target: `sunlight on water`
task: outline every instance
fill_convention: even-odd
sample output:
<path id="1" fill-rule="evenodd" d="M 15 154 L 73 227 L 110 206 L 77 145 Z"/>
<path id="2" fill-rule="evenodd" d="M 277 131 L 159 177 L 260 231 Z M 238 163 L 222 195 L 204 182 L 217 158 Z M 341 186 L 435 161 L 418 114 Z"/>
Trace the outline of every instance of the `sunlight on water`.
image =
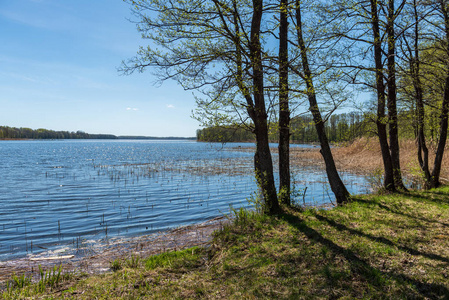
<path id="1" fill-rule="evenodd" d="M 48 251 L 63 251 L 75 253 L 85 241 L 103 242 L 115 237 L 141 235 L 189 224 L 202 222 L 229 212 L 229 207 L 251 207 L 247 200 L 257 189 L 253 176 L 253 153 L 246 151 L 236 151 L 235 146 L 249 147 L 253 144 L 235 144 L 229 145 L 176 141 L 69 141 L 14 141 L 0 142 L 0 150 L 3 160 L 0 170 L 1 185 L 0 190 L 0 261 Z M 296 187 L 307 190 L 305 197 L 298 198 L 298 203 L 307 205 L 329 203 L 333 197 L 323 172 L 312 168 L 293 169 Z M 366 181 L 358 176 L 343 173 L 343 179 L 352 193 L 363 193 L 367 191 Z"/>

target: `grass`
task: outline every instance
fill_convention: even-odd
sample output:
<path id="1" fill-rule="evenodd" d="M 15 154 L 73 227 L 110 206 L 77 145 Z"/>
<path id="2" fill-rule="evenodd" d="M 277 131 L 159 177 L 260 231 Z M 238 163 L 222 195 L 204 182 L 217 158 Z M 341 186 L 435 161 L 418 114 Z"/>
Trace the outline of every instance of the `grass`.
<path id="1" fill-rule="evenodd" d="M 237 211 L 233 224 L 216 233 L 209 247 L 205 248 L 196 247 L 145 258 L 131 256 L 127 260 L 111 262 L 111 267 L 116 266 L 114 271 L 100 275 L 82 276 L 75 275 L 56 280 L 50 280 L 45 289 L 38 288 L 27 279 L 15 276 L 17 284 L 12 283 L 10 288 L 2 293 L 5 299 L 33 298 L 48 299 L 141 299 L 154 298 L 159 299 L 196 298 L 255 299 L 261 298 L 304 299 L 449 299 L 449 186 L 432 191 L 360 196 L 348 205 L 330 210 L 310 210 L 290 209 L 280 216 L 270 217 L 246 211 Z M 51 276 L 58 276 L 54 269 Z"/>
<path id="2" fill-rule="evenodd" d="M 355 140 L 347 144 L 343 144 L 338 147 L 333 148 L 332 151 L 338 170 L 342 170 L 368 175 L 378 174 L 375 177 L 379 178 L 383 171 L 383 162 L 379 143 L 376 137 L 368 138 L 363 137 Z M 406 177 L 415 183 L 423 183 L 422 178 L 422 174 L 417 159 L 417 147 L 416 140 L 410 140 L 404 139 L 400 141 L 400 160 L 401 170 Z M 317 166 L 319 165 L 324 166 L 324 162 L 319 151 L 319 147 L 310 149 L 291 148 L 292 158 L 292 164 L 300 166 L 307 165 Z M 449 156 L 445 155 L 443 159 L 442 164 L 440 180 L 445 183 L 449 183 Z M 436 147 L 436 143 L 428 143 L 430 168 L 433 168 L 433 163 Z"/>

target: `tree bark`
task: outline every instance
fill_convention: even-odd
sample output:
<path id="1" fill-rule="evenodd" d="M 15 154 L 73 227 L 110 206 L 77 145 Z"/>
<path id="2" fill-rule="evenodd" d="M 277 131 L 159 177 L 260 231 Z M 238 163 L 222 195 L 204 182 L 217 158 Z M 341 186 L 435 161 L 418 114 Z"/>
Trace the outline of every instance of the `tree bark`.
<path id="1" fill-rule="evenodd" d="M 440 180 L 439 182 L 440 177 L 441 167 L 447 138 L 448 128 L 448 123 L 449 101 L 449 71 L 446 76 L 444 96 L 442 106 L 442 110 L 440 118 L 440 131 L 438 145 L 436 154 L 434 162 L 434 167 L 431 176 L 431 183 L 429 188 L 435 188 L 441 185 Z"/>
<path id="2" fill-rule="evenodd" d="M 279 201 L 287 206 L 291 205 L 290 191 L 291 189 L 290 166 L 290 148 L 290 119 L 288 83 L 288 4 L 288 0 L 280 0 L 280 22 L 279 37 L 280 41 L 279 48 L 279 144 L 278 148 L 279 152 L 279 174 L 280 184 L 279 193 L 280 197 Z"/>
<path id="3" fill-rule="evenodd" d="M 321 146 L 320 154 L 321 153 L 325 162 L 327 176 L 328 176 L 329 183 L 334 194 L 338 205 L 342 205 L 350 200 L 350 195 L 340 177 L 337 171 L 325 130 L 324 123 L 317 103 L 316 94 L 313 83 L 312 74 L 309 65 L 307 55 L 307 51 L 303 37 L 301 15 L 301 10 L 299 0 L 296 0 L 296 18 L 297 24 L 296 24 L 298 43 L 300 50 L 304 76 L 306 82 L 307 94 L 310 106 L 309 110 L 311 111 Z"/>
<path id="4" fill-rule="evenodd" d="M 388 109 L 390 148 L 391 159 L 393 168 L 394 185 L 395 184 L 395 189 L 406 190 L 402 180 L 400 165 L 400 159 L 398 129 L 397 102 L 396 71 L 395 64 L 395 55 L 396 39 L 394 30 L 395 14 L 394 0 L 388 0 L 388 13 L 386 30 L 388 45 L 388 54 L 387 61 L 388 75 L 387 79 L 388 91 L 387 103 Z"/>
<path id="5" fill-rule="evenodd" d="M 421 169 L 424 175 L 425 183 L 424 189 L 429 189 L 431 185 L 431 175 L 429 169 L 429 154 L 428 149 L 426 143 L 425 134 L 425 130 L 424 117 L 425 113 L 422 87 L 420 79 L 420 67 L 419 56 L 418 50 L 415 51 L 415 61 L 411 68 L 412 70 L 414 85 L 417 109 L 417 127 L 418 155 L 418 161 Z"/>
<path id="6" fill-rule="evenodd" d="M 429 155 L 425 137 L 425 125 L 424 120 L 425 112 L 422 85 L 420 77 L 420 72 L 419 41 L 419 19 L 417 7 L 417 0 L 413 0 L 414 18 L 414 27 L 413 44 L 414 50 L 409 52 L 411 57 L 410 66 L 410 72 L 412 77 L 413 85 L 415 92 L 416 105 L 417 123 L 417 136 L 418 148 L 417 155 L 419 164 L 424 176 L 425 183 L 423 188 L 428 189 L 431 185 L 431 175 L 429 169 Z"/>
<path id="7" fill-rule="evenodd" d="M 441 166 L 445 148 L 447 138 L 448 128 L 449 97 L 449 63 L 446 63 L 446 72 L 445 86 L 440 118 L 440 129 L 439 138 L 434 165 L 431 176 L 431 180 L 429 188 L 434 188 L 440 186 L 440 178 Z M 445 37 L 446 51 L 449 52 L 448 48 L 449 36 L 449 21 L 448 8 L 447 1 L 440 0 L 439 2 L 441 9 L 442 15 L 444 19 L 445 29 Z"/>
<path id="8" fill-rule="evenodd" d="M 392 192 L 396 191 L 394 179 L 393 166 L 392 160 L 388 143 L 387 132 L 386 125 L 387 125 L 385 113 L 385 106 L 386 102 L 385 97 L 385 88 L 383 76 L 382 51 L 380 31 L 377 4 L 377 0 L 370 0 L 371 8 L 371 19 L 374 42 L 373 40 L 376 80 L 376 86 L 378 103 L 377 110 L 377 118 L 376 123 L 381 150 L 384 168 L 384 188 L 388 191 Z"/>
<path id="9" fill-rule="evenodd" d="M 254 120 L 256 140 L 256 150 L 255 157 L 256 175 L 258 183 L 263 192 L 264 200 L 264 213 L 269 214 L 276 214 L 280 212 L 280 207 L 278 202 L 274 179 L 271 153 L 269 147 L 267 117 L 264 95 L 264 78 L 262 60 L 262 55 L 260 39 L 260 32 L 263 9 L 263 0 L 253 0 L 253 13 L 251 25 L 250 44 L 250 56 L 253 75 L 254 115 Z"/>

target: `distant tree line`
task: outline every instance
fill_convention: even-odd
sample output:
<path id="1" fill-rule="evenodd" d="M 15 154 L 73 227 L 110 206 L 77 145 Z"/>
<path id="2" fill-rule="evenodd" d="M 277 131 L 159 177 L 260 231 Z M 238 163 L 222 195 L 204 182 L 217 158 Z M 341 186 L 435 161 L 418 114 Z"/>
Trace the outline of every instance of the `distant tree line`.
<path id="1" fill-rule="evenodd" d="M 123 139 L 142 140 L 194 140 L 197 138 L 193 137 L 171 137 L 173 136 L 167 137 L 161 137 L 143 136 L 120 136 L 116 137 L 119 139 Z"/>
<path id="2" fill-rule="evenodd" d="M 373 124 L 369 124 L 369 119 L 361 113 L 353 112 L 347 113 L 337 114 L 330 116 L 325 124 L 325 129 L 331 143 L 336 143 L 354 140 L 356 138 L 361 137 L 371 133 L 368 129 Z M 209 142 L 250 142 L 255 141 L 255 135 L 247 128 L 235 126 L 215 126 L 197 130 L 197 140 Z M 319 142 L 318 136 L 312 116 L 308 115 L 293 117 L 290 123 L 290 142 L 295 143 L 312 143 Z M 269 135 L 270 142 L 278 142 L 279 138 L 279 132 L 275 123 L 273 123 Z"/>
<path id="3" fill-rule="evenodd" d="M 82 131 L 71 132 L 67 131 L 57 131 L 45 129 L 40 128 L 35 130 L 28 128 L 20 128 L 4 126 L 0 126 L 0 139 L 117 139 L 118 137 L 114 135 L 108 134 L 89 134 Z"/>
<path id="4" fill-rule="evenodd" d="M 162 137 L 140 136 L 118 136 L 110 134 L 91 134 L 81 131 L 72 132 L 66 131 L 57 131 L 45 129 L 39 129 L 35 130 L 28 128 L 20 128 L 5 126 L 0 126 L 0 139 L 123 139 L 156 140 L 195 140 L 195 137 Z"/>

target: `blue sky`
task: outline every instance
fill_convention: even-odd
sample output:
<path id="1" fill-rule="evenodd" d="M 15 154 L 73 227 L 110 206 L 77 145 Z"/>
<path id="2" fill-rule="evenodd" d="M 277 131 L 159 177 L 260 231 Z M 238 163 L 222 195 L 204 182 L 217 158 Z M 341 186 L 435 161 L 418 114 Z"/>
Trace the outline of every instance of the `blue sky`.
<path id="1" fill-rule="evenodd" d="M 0 125 L 73 131 L 81 130 L 90 133 L 107 133 L 119 135 L 172 136 L 195 136 L 195 131 L 199 128 L 198 123 L 190 117 L 195 104 L 192 92 L 184 91 L 175 81 L 167 81 L 161 86 L 154 86 L 155 79 L 148 71 L 142 74 L 136 73 L 129 76 L 122 76 L 116 71 L 122 61 L 135 55 L 139 45 L 145 45 L 133 24 L 126 19 L 131 17 L 129 5 L 120 0 L 0 0 Z"/>

